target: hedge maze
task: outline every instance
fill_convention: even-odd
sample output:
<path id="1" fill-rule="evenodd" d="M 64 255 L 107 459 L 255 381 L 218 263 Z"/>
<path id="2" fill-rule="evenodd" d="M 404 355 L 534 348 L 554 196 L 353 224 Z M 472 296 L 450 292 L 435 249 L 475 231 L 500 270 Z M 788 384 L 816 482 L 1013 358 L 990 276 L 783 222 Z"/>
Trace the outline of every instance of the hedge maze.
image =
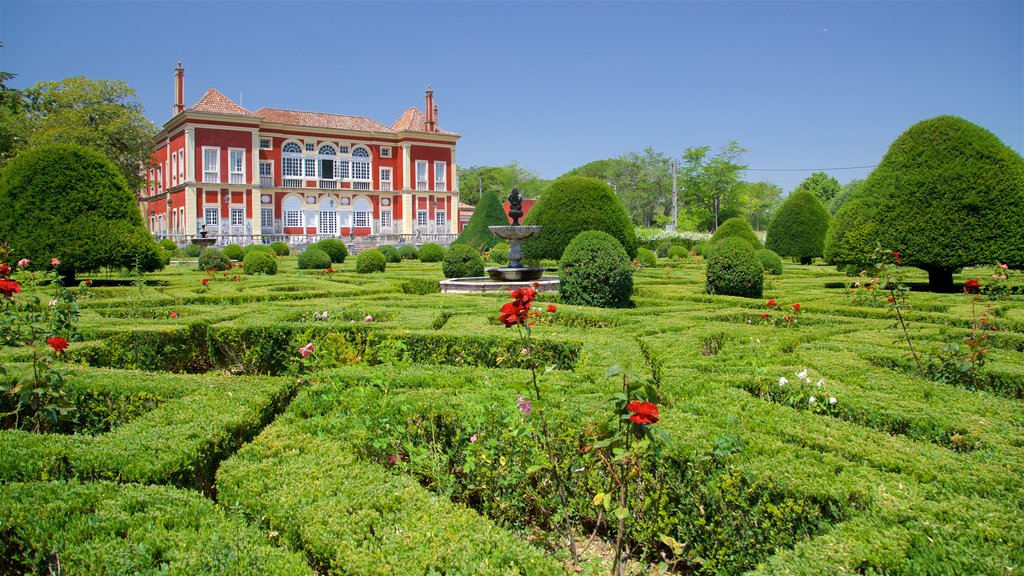
<path id="1" fill-rule="evenodd" d="M 616 364 L 631 378 L 653 381 L 663 395 L 658 428 L 669 436 L 630 478 L 629 569 L 644 574 L 665 558 L 679 574 L 1017 574 L 1024 565 L 1024 306 L 1019 297 L 973 302 L 968 294 L 909 293 L 908 331 L 929 372 L 919 373 L 891 309 L 882 301 L 855 301 L 847 278 L 828 267 L 787 265 L 782 276 L 766 276 L 763 299 L 706 295 L 699 259 L 667 260 L 636 272 L 632 307 L 615 310 L 566 305 L 544 293 L 535 304 L 557 303 L 558 311 L 537 320 L 530 349 L 496 320 L 507 295 L 440 295 L 427 288 L 442 278 L 440 264 L 403 259 L 380 274 L 356 274 L 354 258 L 325 270 L 298 270 L 295 257 L 284 257 L 275 276 L 216 275 L 206 286 L 193 266 L 173 266 L 143 278 L 96 277 L 90 298 L 80 302 L 83 341 L 72 343 L 63 373 L 75 420 L 48 434 L 0 430 L 0 573 L 175 574 L 568 574 L 568 553 L 555 534 L 561 513 L 546 475 L 533 469 L 546 458 L 536 445 L 536 422 L 516 402 L 531 391 L 528 359 L 554 368 L 539 375 L 545 409 L 570 491 L 567 508 L 583 555 L 582 574 L 608 574 L 600 547 L 614 538 L 613 526 L 592 499 L 603 487 L 592 449 L 592 424 L 607 419 L 617 383 L 605 371 Z M 966 376 L 950 369 L 950 345 L 984 339 L 987 362 Z M 3 347 L 0 357 L 9 370 L 28 370 L 29 350 Z M 908 280 L 924 283 L 926 274 L 910 269 Z M 311 342 L 316 350 L 304 359 L 297 350 Z M 972 330 L 979 316 L 994 330 Z M 684 545 L 673 551 L 663 535 Z M 957 281 L 981 273 L 967 269 Z"/>

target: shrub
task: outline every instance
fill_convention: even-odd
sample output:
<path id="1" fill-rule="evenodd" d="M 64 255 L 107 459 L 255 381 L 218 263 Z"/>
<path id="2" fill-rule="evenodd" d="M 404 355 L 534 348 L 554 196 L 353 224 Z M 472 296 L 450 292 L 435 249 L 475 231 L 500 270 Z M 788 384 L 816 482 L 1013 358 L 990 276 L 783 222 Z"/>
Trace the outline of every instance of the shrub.
<path id="1" fill-rule="evenodd" d="M 232 260 L 243 260 L 245 253 L 241 246 L 237 244 L 228 244 L 221 250 L 224 256 Z"/>
<path id="2" fill-rule="evenodd" d="M 162 249 L 169 251 L 174 251 L 178 249 L 177 243 L 175 241 L 168 239 L 160 240 L 159 245 Z"/>
<path id="3" fill-rule="evenodd" d="M 484 192 L 475 207 L 473 214 L 463 230 L 453 244 L 464 243 L 480 250 L 488 250 L 500 240 L 489 230 L 489 226 L 508 225 L 510 221 L 503 208 L 502 203 L 495 191 L 489 190 Z"/>
<path id="4" fill-rule="evenodd" d="M 781 256 L 799 258 L 802 264 L 810 264 L 813 257 L 823 256 L 825 239 L 829 225 L 830 215 L 827 209 L 813 192 L 798 190 L 791 194 L 775 213 L 767 231 L 766 246 Z"/>
<path id="5" fill-rule="evenodd" d="M 443 260 L 443 273 L 446 278 L 467 277 L 478 277 L 484 275 L 484 265 L 480 253 L 470 246 L 466 244 L 453 244 L 449 249 Z"/>
<path id="6" fill-rule="evenodd" d="M 567 246 L 559 263 L 560 291 L 560 301 L 569 304 L 576 304 L 608 308 L 619 308 L 628 306 L 633 292 L 633 272 L 630 258 L 616 239 L 606 232 L 593 230 L 580 233 Z"/>
<path id="7" fill-rule="evenodd" d="M 172 256 L 172 251 L 167 250 L 159 247 L 158 252 L 158 256 L 160 260 L 162 266 L 166 267 L 170 263 Z"/>
<path id="8" fill-rule="evenodd" d="M 637 259 L 641 266 L 645 268 L 654 268 L 657 264 L 657 257 L 655 253 L 648 249 L 640 247 L 638 248 Z"/>
<path id="9" fill-rule="evenodd" d="M 674 260 L 686 260 L 689 256 L 689 251 L 683 246 L 675 245 L 670 247 L 667 253 L 667 257 Z"/>
<path id="10" fill-rule="evenodd" d="M 231 265 L 230 259 L 225 256 L 222 251 L 214 248 L 207 248 L 200 253 L 198 260 L 198 269 L 203 271 L 210 270 L 222 271 L 228 269 Z"/>
<path id="11" fill-rule="evenodd" d="M 445 249 L 436 243 L 424 243 L 419 249 L 418 254 L 421 262 L 441 262 L 445 256 Z"/>
<path id="12" fill-rule="evenodd" d="M 387 260 L 385 256 L 377 249 L 370 249 L 361 252 L 357 255 L 356 262 L 356 272 L 363 274 L 378 272 L 384 272 L 386 268 Z"/>
<path id="13" fill-rule="evenodd" d="M 400 256 L 403 260 L 413 260 L 417 259 L 417 250 L 415 246 L 411 244 L 400 244 L 398 247 L 398 252 Z"/>
<path id="14" fill-rule="evenodd" d="M 249 244 L 242 250 L 245 256 L 252 252 L 260 252 L 276 256 L 276 252 L 271 246 L 263 244 Z"/>
<path id="15" fill-rule="evenodd" d="M 333 263 L 344 263 L 345 259 L 350 255 L 345 244 L 342 240 L 335 238 L 327 238 L 319 241 L 310 246 L 327 253 Z"/>
<path id="16" fill-rule="evenodd" d="M 489 259 L 496 264 L 502 265 L 503 264 L 508 264 L 509 260 L 510 246 L 504 242 L 499 242 L 492 247 L 489 252 Z"/>
<path id="17" fill-rule="evenodd" d="M 751 298 L 761 298 L 763 291 L 763 268 L 752 246 L 745 240 L 735 237 L 730 237 L 714 244 L 707 258 L 706 291 L 711 294 L 741 296 Z"/>
<path id="18" fill-rule="evenodd" d="M 608 233 L 618 241 L 631 259 L 636 257 L 637 240 L 635 230 L 623 206 L 609 185 L 599 179 L 571 176 L 557 179 L 552 183 L 526 216 L 523 223 L 527 225 L 540 225 L 544 227 L 540 235 L 523 241 L 522 247 L 525 257 L 532 259 L 560 259 L 569 242 L 581 232 L 589 230 L 599 230 Z"/>
<path id="19" fill-rule="evenodd" d="M 854 199 L 847 202 L 839 209 L 830 225 L 826 240 L 824 255 L 827 262 L 842 270 L 855 269 L 857 271 L 872 268 L 873 252 L 877 245 L 878 231 L 873 209 L 860 200 Z"/>
<path id="20" fill-rule="evenodd" d="M 760 249 L 755 251 L 755 254 L 761 263 L 764 272 L 773 275 L 781 275 L 783 272 L 783 263 L 781 257 L 773 251 L 768 249 Z"/>
<path id="21" fill-rule="evenodd" d="M 270 246 L 278 256 L 286 256 L 290 255 L 290 249 L 287 243 L 282 241 L 275 241 L 270 244 Z"/>
<path id="22" fill-rule="evenodd" d="M 727 220 L 720 225 L 715 231 L 710 242 L 715 243 L 727 237 L 739 237 L 749 242 L 755 250 L 761 249 L 763 246 L 760 240 L 757 236 L 748 220 L 744 217 L 734 217 Z"/>
<path id="23" fill-rule="evenodd" d="M 10 160 L 0 174 L 0 241 L 9 242 L 11 260 L 29 259 L 33 266 L 48 266 L 51 258 L 60 259 L 59 273 L 73 281 L 76 273 L 95 271 L 103 267 L 151 271 L 160 268 L 158 246 L 146 228 L 134 194 L 118 169 L 110 160 L 95 150 L 75 145 L 47 145 L 22 152 Z"/>
<path id="24" fill-rule="evenodd" d="M 673 245 L 670 241 L 664 241 L 658 245 L 656 252 L 657 257 L 662 258 L 667 258 L 669 251 Z"/>
<path id="25" fill-rule="evenodd" d="M 198 257 L 203 249 L 198 245 L 189 243 L 185 246 L 182 251 L 185 256 L 190 257 Z"/>
<path id="26" fill-rule="evenodd" d="M 432 279 L 420 278 L 412 278 L 402 282 L 400 286 L 403 293 L 420 295 L 431 294 L 440 292 L 440 286 L 438 281 Z"/>
<path id="27" fill-rule="evenodd" d="M 395 246 L 389 245 L 382 245 L 377 247 L 377 249 L 385 258 L 388 263 L 399 263 L 402 259 L 398 250 Z"/>
<path id="28" fill-rule="evenodd" d="M 706 249 L 711 245 L 707 242 L 699 242 L 694 245 L 693 249 L 694 253 L 698 256 L 705 257 L 707 256 Z"/>
<path id="29" fill-rule="evenodd" d="M 317 248 L 308 248 L 298 256 L 298 269 L 326 269 L 330 268 L 332 263 L 329 255 L 324 251 Z"/>
<path id="30" fill-rule="evenodd" d="M 245 274 L 261 274 L 272 275 L 277 273 L 277 258 L 274 254 L 261 251 L 250 251 L 244 258 L 243 266 Z"/>

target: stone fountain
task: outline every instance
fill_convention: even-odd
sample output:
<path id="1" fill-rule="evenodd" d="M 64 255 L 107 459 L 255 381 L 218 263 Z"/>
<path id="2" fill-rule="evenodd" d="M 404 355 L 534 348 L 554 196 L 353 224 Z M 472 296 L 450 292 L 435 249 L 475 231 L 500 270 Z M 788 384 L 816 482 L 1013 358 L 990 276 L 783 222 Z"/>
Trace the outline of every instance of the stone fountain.
<path id="1" fill-rule="evenodd" d="M 521 241 L 541 234 L 542 226 L 523 226 L 518 223 L 522 215 L 522 198 L 518 189 L 514 187 L 509 198 L 510 208 L 508 214 L 512 221 L 510 225 L 490 226 L 489 231 L 508 242 L 510 249 L 508 266 L 487 268 L 488 277 L 456 278 L 440 282 L 442 292 L 463 293 L 508 291 L 537 284 L 537 291 L 557 291 L 559 282 L 558 277 L 542 275 L 547 269 L 543 267 L 527 267 L 522 264 L 523 255 L 520 245 Z"/>
<path id="2" fill-rule="evenodd" d="M 216 243 L 216 238 L 207 238 L 208 232 L 204 223 L 201 227 L 199 233 L 199 237 L 195 237 L 190 240 L 192 244 L 200 246 L 201 249 L 204 249 Z"/>

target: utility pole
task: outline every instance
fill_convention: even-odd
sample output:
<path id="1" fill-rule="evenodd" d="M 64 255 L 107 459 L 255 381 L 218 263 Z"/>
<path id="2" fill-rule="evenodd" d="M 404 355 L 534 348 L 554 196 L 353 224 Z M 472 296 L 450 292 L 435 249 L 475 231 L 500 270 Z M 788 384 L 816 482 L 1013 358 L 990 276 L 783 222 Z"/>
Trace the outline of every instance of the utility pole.
<path id="1" fill-rule="evenodd" d="M 677 178 L 677 163 L 672 160 L 671 167 L 673 186 L 673 220 L 669 231 L 676 231 L 678 223 L 678 201 Z"/>

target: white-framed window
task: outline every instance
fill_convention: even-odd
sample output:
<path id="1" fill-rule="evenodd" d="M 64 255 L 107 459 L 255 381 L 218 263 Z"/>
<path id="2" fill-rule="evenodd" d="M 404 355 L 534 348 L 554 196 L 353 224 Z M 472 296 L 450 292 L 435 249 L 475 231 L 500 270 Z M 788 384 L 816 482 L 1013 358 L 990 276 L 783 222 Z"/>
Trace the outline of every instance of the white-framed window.
<path id="1" fill-rule="evenodd" d="M 230 222 L 231 226 L 240 226 L 244 225 L 244 208 L 230 208 Z"/>
<path id="2" fill-rule="evenodd" d="M 369 149 L 360 146 L 352 149 L 352 179 L 368 181 L 371 179 L 371 166 Z"/>
<path id="3" fill-rule="evenodd" d="M 391 151 L 391 147 L 387 146 L 381 146 L 380 149 L 380 154 L 381 158 L 391 158 L 392 156 Z"/>
<path id="4" fill-rule="evenodd" d="M 220 183 L 219 157 L 219 147 L 203 147 L 203 182 L 208 183 Z"/>
<path id="5" fill-rule="evenodd" d="M 156 184 L 157 192 L 161 192 L 164 188 L 163 175 L 163 166 L 158 166 L 156 170 Z"/>
<path id="6" fill-rule="evenodd" d="M 337 235 L 338 231 L 337 212 L 337 206 L 333 199 L 328 198 L 321 202 L 320 207 L 318 233 L 325 234 Z"/>
<path id="7" fill-rule="evenodd" d="M 415 170 L 416 168 L 416 189 L 422 191 L 428 190 L 428 165 L 427 161 L 416 161 Z"/>
<path id="8" fill-rule="evenodd" d="M 318 149 L 318 158 L 320 173 L 320 178 L 324 180 L 331 180 L 335 179 L 338 166 L 338 161 L 337 154 L 333 145 L 325 144 Z"/>
<path id="9" fill-rule="evenodd" d="M 434 191 L 446 191 L 446 162 L 440 161 L 434 161 Z"/>
<path id="10" fill-rule="evenodd" d="M 265 161 L 261 160 L 259 164 L 260 176 L 260 187 L 274 187 L 273 169 L 273 165 L 272 161 Z"/>
<path id="11" fill-rule="evenodd" d="M 150 168 L 148 172 L 148 176 L 149 184 L 148 191 L 149 195 L 153 195 L 155 189 L 155 173 L 154 169 Z"/>
<path id="12" fill-rule="evenodd" d="M 266 231 L 268 231 L 273 228 L 273 208 L 261 208 L 261 228 Z"/>
<path id="13" fill-rule="evenodd" d="M 393 191 L 392 174 L 392 168 L 380 168 L 380 191 Z"/>
<path id="14" fill-rule="evenodd" d="M 435 226 L 442 227 L 446 226 L 447 221 L 446 216 L 446 210 L 439 209 L 435 209 Z"/>
<path id="15" fill-rule="evenodd" d="M 317 178 L 317 162 L 316 158 L 306 157 L 304 160 L 304 177 L 308 179 L 313 179 Z"/>
<path id="16" fill-rule="evenodd" d="M 288 142 L 282 148 L 282 178 L 298 178 L 302 177 L 303 158 L 302 150 L 299 144 L 294 142 Z"/>
<path id="17" fill-rule="evenodd" d="M 177 170 L 178 162 L 178 157 L 177 153 L 173 153 L 170 158 L 171 162 L 170 170 L 171 174 L 171 186 L 176 185 L 178 181 L 178 168 Z"/>
<path id="18" fill-rule="evenodd" d="M 392 210 L 389 209 L 385 210 L 381 210 L 380 215 L 380 224 L 381 228 L 391 229 L 392 225 Z"/>
<path id="19" fill-rule="evenodd" d="M 316 227 L 318 218 L 317 217 L 317 210 L 304 210 L 304 219 L 306 227 Z"/>
<path id="20" fill-rule="evenodd" d="M 343 228 L 348 228 L 351 226 L 352 218 L 352 210 L 343 210 L 339 212 L 339 225 Z"/>
<path id="21" fill-rule="evenodd" d="M 268 138 L 261 138 L 259 141 L 259 145 L 260 149 L 265 150 L 270 150 L 272 147 L 272 139 Z"/>
<path id="22" fill-rule="evenodd" d="M 340 145 L 339 148 L 339 154 L 345 154 L 345 155 L 349 154 L 350 150 L 348 145 Z"/>
<path id="23" fill-rule="evenodd" d="M 215 207 L 206 207 L 204 211 L 204 220 L 206 226 L 219 226 L 219 208 Z"/>
<path id="24" fill-rule="evenodd" d="M 428 223 L 428 210 L 417 210 L 417 226 L 426 226 Z"/>
<path id="25" fill-rule="evenodd" d="M 315 143 L 310 142 L 306 142 L 308 143 L 305 143 L 305 150 L 311 152 L 315 150 Z"/>
<path id="26" fill-rule="evenodd" d="M 179 233 L 184 233 L 185 229 L 185 209 L 186 208 L 182 207 L 178 209 L 179 215 L 179 222 L 180 228 Z"/>
<path id="27" fill-rule="evenodd" d="M 282 208 L 283 226 L 288 227 L 302 227 L 302 202 L 299 198 L 293 197 L 288 197 L 283 201 Z"/>
<path id="28" fill-rule="evenodd" d="M 364 197 L 358 197 L 353 200 L 354 222 L 354 227 L 358 228 L 362 227 L 363 228 L 370 227 L 373 209 L 369 200 Z"/>
<path id="29" fill-rule="evenodd" d="M 229 148 L 229 183 L 236 184 L 241 184 L 245 183 L 245 150 L 240 148 Z"/>
<path id="30" fill-rule="evenodd" d="M 178 151 L 178 182 L 185 182 L 185 153 L 183 149 Z"/>
<path id="31" fill-rule="evenodd" d="M 354 224 L 357 228 L 370 226 L 370 212 L 354 212 L 355 224 Z"/>

